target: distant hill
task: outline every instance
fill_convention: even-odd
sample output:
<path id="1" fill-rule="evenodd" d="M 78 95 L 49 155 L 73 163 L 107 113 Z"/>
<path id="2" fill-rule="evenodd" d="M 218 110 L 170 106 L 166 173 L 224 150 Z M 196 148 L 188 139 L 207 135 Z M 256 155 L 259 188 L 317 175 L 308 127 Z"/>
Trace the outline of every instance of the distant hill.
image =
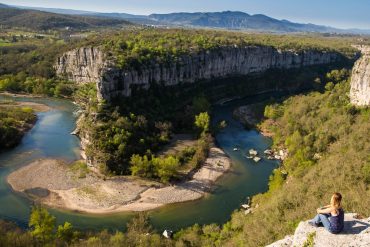
<path id="1" fill-rule="evenodd" d="M 321 25 L 296 23 L 286 20 L 278 20 L 262 14 L 250 15 L 246 13 L 238 11 L 211 12 L 181 13 L 157 14 L 152 14 L 148 16 L 144 15 L 137 15 L 125 13 L 105 13 L 81 10 L 36 7 L 18 6 L 10 6 L 25 10 L 37 10 L 50 13 L 61 14 L 66 18 L 66 15 L 79 16 L 104 18 L 104 21 L 100 20 L 104 27 L 109 24 L 108 18 L 114 26 L 117 20 L 125 20 L 134 23 L 148 25 L 157 25 L 194 27 L 213 28 L 254 31 L 283 33 L 296 32 L 308 32 L 329 33 L 370 34 L 370 30 L 352 29 L 340 29 Z M 6 5 L 0 4 L 0 8 L 10 8 Z M 81 23 L 84 26 L 91 26 L 86 24 Z M 115 19 L 115 21 L 110 20 Z"/>
<path id="2" fill-rule="evenodd" d="M 0 3 L 0 8 L 10 8 L 10 6 Z"/>
<path id="3" fill-rule="evenodd" d="M 113 18 L 123 19 L 140 18 L 147 18 L 147 16 L 143 15 L 137 15 L 125 13 L 105 13 L 89 11 L 81 10 L 68 9 L 56 8 L 33 7 L 23 6 L 14 6 L 14 7 L 22 9 L 36 10 L 59 14 L 76 15 L 95 16 Z"/>
<path id="4" fill-rule="evenodd" d="M 14 27 L 31 29 L 35 30 L 39 30 L 58 29 L 70 27 L 76 29 L 84 29 L 100 27 L 112 27 L 124 25 L 130 25 L 131 23 L 123 19 L 109 18 L 92 17 L 72 15 L 60 14 L 53 13 L 35 10 L 20 9 L 1 4 L 0 7 L 0 25 L 7 27 Z"/>
<path id="5" fill-rule="evenodd" d="M 12 6 L 20 9 L 35 10 L 59 14 L 85 16 L 92 17 L 121 19 L 129 21 L 134 23 L 148 25 L 160 25 L 160 23 L 154 20 L 149 19 L 148 16 L 144 15 L 139 15 L 124 13 L 113 12 L 111 13 L 106 13 L 89 11 L 79 10 L 70 9 L 54 8 L 34 7 L 22 6 Z"/>
<path id="6" fill-rule="evenodd" d="M 311 24 L 303 24 L 295 23 L 285 20 L 278 20 L 261 14 L 251 15 L 243 12 L 233 11 L 226 11 L 222 12 L 212 12 L 182 13 L 160 14 L 153 14 L 148 17 L 157 21 L 179 25 L 205 27 L 220 28 L 267 31 L 284 32 L 331 32 L 338 31 L 339 29 Z"/>

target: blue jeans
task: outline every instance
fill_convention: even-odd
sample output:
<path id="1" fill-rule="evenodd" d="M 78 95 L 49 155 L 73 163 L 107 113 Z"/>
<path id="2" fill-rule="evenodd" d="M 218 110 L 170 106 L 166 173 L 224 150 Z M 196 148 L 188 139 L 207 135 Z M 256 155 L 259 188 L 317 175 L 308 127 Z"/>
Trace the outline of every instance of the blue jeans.
<path id="1" fill-rule="evenodd" d="M 321 223 L 329 232 L 332 232 L 330 220 L 329 221 L 330 214 L 317 214 L 312 221 L 318 225 Z"/>

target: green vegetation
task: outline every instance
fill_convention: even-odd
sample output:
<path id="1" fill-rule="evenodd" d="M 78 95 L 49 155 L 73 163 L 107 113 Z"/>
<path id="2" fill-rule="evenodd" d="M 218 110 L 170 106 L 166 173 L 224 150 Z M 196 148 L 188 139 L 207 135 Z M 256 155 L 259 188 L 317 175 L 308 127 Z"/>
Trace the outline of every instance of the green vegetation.
<path id="1" fill-rule="evenodd" d="M 208 113 L 206 112 L 201 112 L 199 115 L 195 116 L 195 125 L 201 130 L 202 134 L 207 133 L 209 130 L 210 126 L 210 118 Z"/>
<path id="2" fill-rule="evenodd" d="M 79 123 L 82 136 L 89 135 L 91 142 L 86 149 L 86 154 L 93 158 L 93 162 L 105 172 L 116 174 L 134 174 L 138 176 L 157 178 L 166 182 L 177 177 L 177 167 L 182 170 L 186 167 L 199 167 L 198 163 L 204 160 L 204 143 L 192 154 L 200 160 L 185 162 L 184 158 L 190 160 L 189 153 L 186 154 L 187 158 L 180 156 L 170 158 L 156 157 L 154 154 L 170 141 L 174 129 L 178 133 L 191 133 L 196 134 L 197 131 L 194 126 L 195 116 L 199 114 L 201 110 L 209 110 L 210 104 L 205 96 L 199 93 L 178 91 L 178 88 L 165 88 L 159 85 L 153 87 L 149 90 L 140 90 L 136 92 L 135 100 L 128 98 L 123 98 L 114 103 L 115 107 L 101 103 L 97 104 L 95 85 L 86 85 L 77 90 L 74 94 L 76 100 L 82 104 L 87 111 L 86 115 Z M 202 143 L 210 138 L 202 138 Z M 192 162 L 197 165 L 188 165 Z M 207 116 L 209 121 L 208 114 L 202 113 Z M 204 123 L 209 126 L 209 122 Z"/>
<path id="3" fill-rule="evenodd" d="M 135 154 L 131 156 L 130 164 L 130 168 L 132 175 L 148 178 L 159 178 L 161 182 L 166 183 L 170 182 L 170 180 L 181 179 L 179 176 L 181 171 L 187 170 L 188 172 L 200 168 L 207 158 L 210 145 L 213 141 L 211 136 L 208 132 L 209 126 L 209 116 L 207 112 L 205 112 L 195 116 L 195 125 L 203 130 L 195 147 L 185 149 L 177 155 L 168 155 L 164 157 L 156 157 L 153 155 L 146 155 L 142 156 Z"/>
<path id="4" fill-rule="evenodd" d="M 17 92 L 26 93 L 30 94 L 43 95 L 57 97 L 70 97 L 75 89 L 75 85 L 71 82 L 55 79 L 48 79 L 33 77 L 26 77 L 25 74 L 20 73 L 15 76 L 9 76 L 9 75 L 1 77 L 0 82 L 0 91 Z"/>
<path id="5" fill-rule="evenodd" d="M 327 74 L 324 82 L 331 82 L 334 86 L 329 90 L 290 97 L 281 103 L 273 104 L 266 108 L 267 115 L 272 118 L 263 124 L 271 123 L 271 119 L 276 123 L 268 126 L 274 134 L 273 140 L 276 147 L 288 147 L 289 155 L 282 167 L 276 170 L 270 180 L 268 192 L 253 197 L 252 205 L 259 205 L 252 214 L 246 215 L 241 211 L 236 211 L 232 216 L 232 220 L 223 226 L 219 239 L 225 244 L 239 244 L 243 246 L 261 246 L 283 237 L 293 232 L 299 221 L 311 218 L 315 213 L 315 208 L 326 203 L 334 191 L 340 191 L 344 196 L 344 207 L 347 212 L 356 212 L 366 216 L 370 214 L 367 200 L 362 200 L 370 196 L 368 171 L 369 167 L 370 144 L 368 138 L 370 131 L 369 108 L 358 109 L 350 105 L 348 97 L 349 87 L 348 70 L 337 70 Z"/>
<path id="6" fill-rule="evenodd" d="M 313 247 L 314 245 L 314 239 L 316 235 L 316 232 L 311 232 L 313 233 L 308 234 L 307 239 L 303 245 L 302 247 Z"/>
<path id="7" fill-rule="evenodd" d="M 138 155 L 133 155 L 130 160 L 132 175 L 144 177 L 149 178 L 159 178 L 162 183 L 167 183 L 173 178 L 177 175 L 179 169 L 180 163 L 178 158 L 171 155 L 163 158 L 159 157 L 151 156 L 149 159 L 146 154 L 142 157 Z"/>
<path id="8" fill-rule="evenodd" d="M 123 246 L 134 247 L 138 246 L 149 247 L 162 247 L 173 246 L 170 240 L 164 239 L 158 234 L 154 232 L 149 223 L 148 216 L 144 213 L 140 213 L 127 224 L 127 230 L 125 233 L 118 231 L 110 233 L 106 230 L 99 233 L 89 232 L 80 232 L 74 229 L 68 221 L 57 227 L 55 225 L 55 217 L 49 214 L 47 210 L 37 206 L 32 209 L 29 222 L 31 229 L 26 231 L 20 229 L 12 223 L 0 221 L 0 246 L 26 247 L 31 246 L 65 246 L 86 247 L 111 246 L 116 247 Z"/>
<path id="9" fill-rule="evenodd" d="M 0 151 L 4 149 L 14 147 L 19 143 L 26 131 L 30 129 L 33 125 L 36 120 L 36 116 L 31 108 L 25 107 L 16 107 L 8 105 L 4 103 L 0 103 Z"/>
<path id="10" fill-rule="evenodd" d="M 77 161 L 72 164 L 71 163 L 70 169 L 73 173 L 77 174 L 77 177 L 80 178 L 85 178 L 86 176 L 90 171 L 87 166 L 87 164 L 83 161 Z"/>
<path id="11" fill-rule="evenodd" d="M 139 69 L 143 65 L 151 66 L 154 61 L 162 64 L 179 62 L 179 58 L 190 53 L 197 53 L 203 50 L 211 50 L 218 49 L 225 46 L 232 46 L 241 47 L 250 45 L 263 46 L 271 46 L 279 49 L 300 51 L 307 50 L 313 50 L 336 51 L 349 56 L 353 57 L 356 51 L 351 44 L 360 42 L 350 37 L 327 37 L 319 35 L 295 35 L 251 34 L 237 32 L 175 29 L 141 29 L 122 32 L 115 32 L 104 35 L 98 35 L 90 37 L 86 42 L 82 42 L 80 46 L 103 46 L 114 61 L 122 68 L 134 68 Z"/>
<path id="12" fill-rule="evenodd" d="M 45 208 L 36 207 L 34 208 L 33 208 L 31 213 L 29 222 L 29 226 L 32 230 L 30 231 L 31 235 L 43 244 L 47 243 L 52 238 L 53 230 L 55 227 L 55 221 L 56 221 L 55 217 L 51 216 L 47 211 Z"/>
<path id="13" fill-rule="evenodd" d="M 68 28 L 79 29 L 89 29 L 101 27 L 106 27 L 123 26 L 132 25 L 127 21 L 118 19 L 110 18 L 99 18 L 83 16 L 58 14 L 47 12 L 42 11 L 21 9 L 11 8 L 0 8 L 0 24 L 2 28 L 20 28 L 28 30 L 40 30 L 47 31 L 51 30 Z"/>
<path id="14" fill-rule="evenodd" d="M 10 31 L 3 33 L 0 37 L 1 42 L 6 43 L 11 45 L 0 45 L 0 92 L 5 91 L 52 96 L 59 97 L 70 97 L 76 86 L 71 82 L 56 78 L 53 66 L 58 54 L 69 49 L 67 44 L 59 42 L 61 41 L 56 35 L 41 35 L 33 33 L 17 32 Z"/>
<path id="15" fill-rule="evenodd" d="M 61 39 L 56 35 L 47 35 L 35 33 L 19 32 L 10 30 L 2 33 L 0 37 L 2 41 L 11 44 L 10 46 L 0 46 L 0 75 L 17 75 L 18 73 L 22 73 L 26 76 L 35 77 L 42 77 L 48 79 L 52 78 L 54 75 L 53 64 L 58 54 L 69 49 L 67 45 L 64 42 L 60 43 Z"/>

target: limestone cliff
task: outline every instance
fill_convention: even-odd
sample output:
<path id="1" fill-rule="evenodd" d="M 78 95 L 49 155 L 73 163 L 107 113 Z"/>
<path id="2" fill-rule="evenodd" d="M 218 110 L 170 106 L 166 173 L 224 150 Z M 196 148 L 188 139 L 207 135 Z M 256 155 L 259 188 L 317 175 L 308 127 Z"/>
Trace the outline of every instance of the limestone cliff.
<path id="1" fill-rule="evenodd" d="M 294 235 L 287 236 L 283 239 L 269 245 L 266 247 L 275 247 L 306 246 L 339 247 L 347 247 L 351 246 L 355 247 L 360 246 L 370 246 L 370 218 L 366 219 L 357 219 L 356 214 L 350 213 L 352 214 L 345 214 L 345 220 L 344 229 L 341 233 L 337 234 L 332 234 L 330 233 L 322 227 L 317 228 L 309 225 L 308 221 L 300 223 L 295 231 Z"/>
<path id="2" fill-rule="evenodd" d="M 130 96 L 132 84 L 145 88 L 149 88 L 150 83 L 164 83 L 164 85 L 175 85 L 181 83 L 192 83 L 202 80 L 209 80 L 213 78 L 220 78 L 237 75 L 247 75 L 253 73 L 263 72 L 269 69 L 281 69 L 300 68 L 306 66 L 332 63 L 340 60 L 341 55 L 334 52 L 329 52 L 310 50 L 299 52 L 288 50 L 284 51 L 265 46 L 248 46 L 244 47 L 229 46 L 216 49 L 183 55 L 178 58 L 172 63 L 159 63 L 153 60 L 150 64 L 141 66 L 139 69 L 121 69 L 116 66 L 113 59 L 109 59 L 105 52 L 100 47 L 85 47 L 73 50 L 66 53 L 59 57 L 55 65 L 57 74 L 79 83 L 96 82 L 98 89 L 98 96 L 108 101 L 117 96 Z"/>
<path id="3" fill-rule="evenodd" d="M 370 47 L 360 47 L 362 55 L 361 57 L 355 64 L 352 71 L 351 86 L 350 95 L 351 103 L 360 106 L 366 106 L 370 105 Z"/>
<path id="4" fill-rule="evenodd" d="M 109 65 L 105 55 L 99 48 L 91 47 L 85 47 L 77 49 L 65 53 L 60 57 L 58 57 L 56 64 L 54 67 L 58 75 L 65 77 L 69 79 L 78 83 L 97 82 L 100 80 L 106 69 Z"/>

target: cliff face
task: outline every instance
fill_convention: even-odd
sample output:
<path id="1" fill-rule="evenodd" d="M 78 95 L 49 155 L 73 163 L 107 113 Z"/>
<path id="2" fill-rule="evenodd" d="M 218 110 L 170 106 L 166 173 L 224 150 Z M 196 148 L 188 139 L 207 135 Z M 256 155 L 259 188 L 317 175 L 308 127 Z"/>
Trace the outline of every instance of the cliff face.
<path id="1" fill-rule="evenodd" d="M 169 64 L 160 64 L 155 61 L 148 65 L 143 66 L 139 69 L 121 69 L 114 65 L 114 62 L 108 60 L 102 50 L 98 48 L 81 48 L 67 52 L 60 57 L 55 65 L 57 74 L 79 83 L 96 82 L 98 89 L 98 96 L 108 101 L 117 96 L 131 96 L 131 85 L 137 85 L 144 88 L 149 88 L 151 83 L 164 83 L 164 85 L 175 85 L 181 83 L 193 83 L 200 80 L 209 80 L 213 78 L 221 78 L 236 75 L 247 75 L 253 73 L 263 72 L 269 69 L 283 69 L 298 68 L 306 66 L 332 63 L 339 60 L 342 57 L 337 53 L 331 52 L 307 51 L 300 52 L 288 51 L 281 51 L 271 47 L 255 46 L 240 47 L 232 46 L 208 51 L 205 51 L 179 57 L 176 62 Z"/>
<path id="2" fill-rule="evenodd" d="M 78 83 L 97 82 L 100 80 L 105 71 L 108 66 L 108 62 L 105 58 L 105 54 L 98 48 L 92 47 L 86 48 L 84 47 L 67 52 L 57 59 L 57 61 L 54 67 L 58 75 L 65 77 L 69 79 Z"/>
<path id="3" fill-rule="evenodd" d="M 370 47 L 360 47 L 362 55 L 361 57 L 355 64 L 352 71 L 351 86 L 350 95 L 351 103 L 360 106 L 366 106 L 370 105 Z"/>

